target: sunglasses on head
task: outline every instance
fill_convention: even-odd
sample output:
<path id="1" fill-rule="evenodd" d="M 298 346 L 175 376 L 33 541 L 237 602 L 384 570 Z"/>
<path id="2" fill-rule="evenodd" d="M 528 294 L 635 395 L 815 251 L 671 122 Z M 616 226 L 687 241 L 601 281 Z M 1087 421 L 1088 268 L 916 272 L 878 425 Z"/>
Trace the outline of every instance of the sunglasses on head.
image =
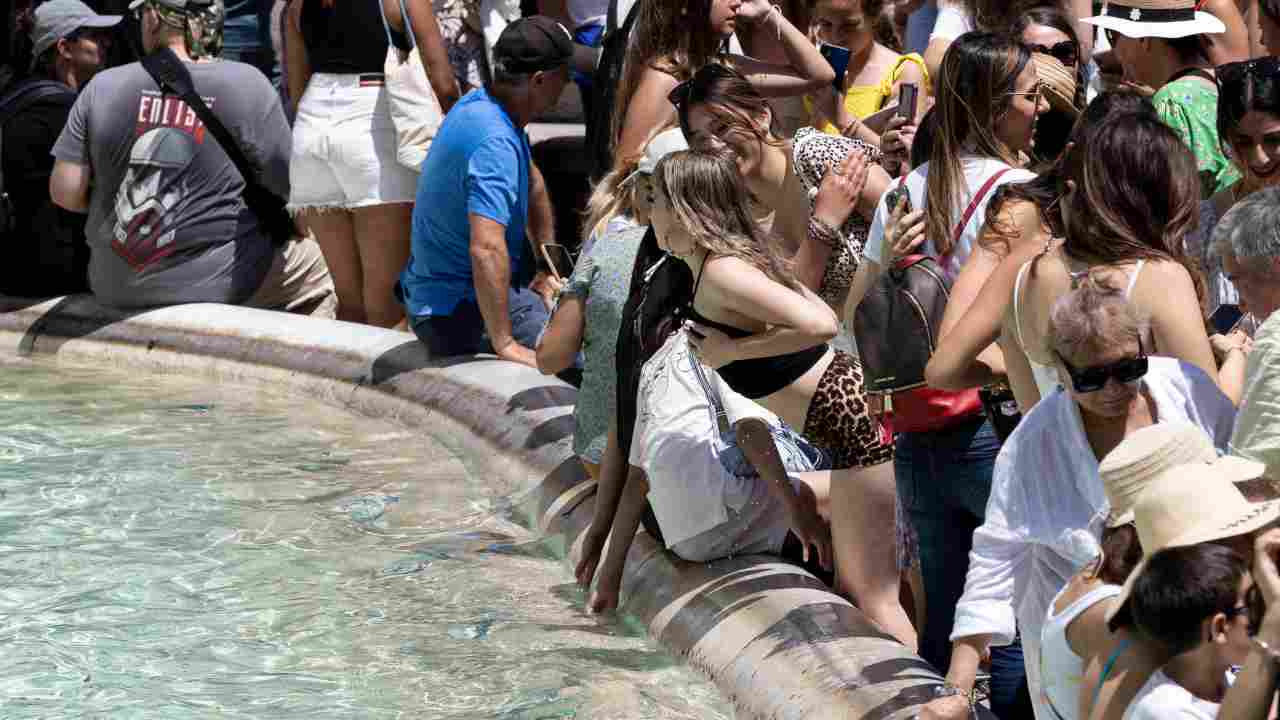
<path id="1" fill-rule="evenodd" d="M 1059 353 L 1059 358 L 1068 372 L 1076 393 L 1085 394 L 1100 391 L 1106 386 L 1109 380 L 1113 379 L 1120 383 L 1131 383 L 1145 376 L 1149 368 L 1149 362 L 1139 344 L 1139 357 L 1123 359 L 1106 365 L 1082 368 L 1075 368 Z"/>
<path id="2" fill-rule="evenodd" d="M 1078 43 L 1073 40 L 1067 40 L 1050 46 L 1039 44 L 1026 44 L 1027 49 L 1034 53 L 1040 53 L 1050 55 L 1067 66 L 1073 66 L 1077 63 L 1078 57 Z"/>
<path id="3" fill-rule="evenodd" d="M 1267 56 L 1248 60 L 1223 64 L 1215 68 L 1215 74 L 1219 88 L 1233 88 L 1244 83 L 1245 81 L 1280 75 L 1280 59 L 1272 56 Z"/>
<path id="4" fill-rule="evenodd" d="M 682 108 L 688 101 L 695 87 L 705 88 L 707 84 L 716 80 L 732 77 L 732 71 L 720 63 L 710 63 L 698 69 L 690 79 L 680 82 L 667 96 L 670 103 L 678 109 Z"/>

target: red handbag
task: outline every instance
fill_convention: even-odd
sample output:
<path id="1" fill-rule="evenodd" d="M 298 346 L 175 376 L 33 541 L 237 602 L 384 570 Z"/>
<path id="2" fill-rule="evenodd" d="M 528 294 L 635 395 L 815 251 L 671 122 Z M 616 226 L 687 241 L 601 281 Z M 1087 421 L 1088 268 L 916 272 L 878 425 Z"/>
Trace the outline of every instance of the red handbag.
<path id="1" fill-rule="evenodd" d="M 897 432 L 927 432 L 940 430 L 981 415 L 985 412 L 977 387 L 956 392 L 939 390 L 925 386 L 892 394 L 890 427 Z M 1000 178 L 1011 169 L 1006 167 L 993 174 L 975 194 L 953 233 L 952 248 L 956 246 L 978 206 Z"/>

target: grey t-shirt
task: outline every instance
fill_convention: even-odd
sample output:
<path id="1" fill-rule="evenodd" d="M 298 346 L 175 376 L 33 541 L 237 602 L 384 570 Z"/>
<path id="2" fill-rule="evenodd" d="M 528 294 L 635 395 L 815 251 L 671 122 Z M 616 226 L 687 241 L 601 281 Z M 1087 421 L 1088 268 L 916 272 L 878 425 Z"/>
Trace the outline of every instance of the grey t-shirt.
<path id="1" fill-rule="evenodd" d="M 90 167 L 91 183 L 86 238 L 91 249 L 89 280 L 94 295 L 105 304 L 121 307 L 142 307 L 191 302 L 242 303 L 258 289 L 271 264 L 274 247 L 243 200 L 244 180 L 220 145 L 179 97 L 163 94 L 139 62 L 99 73 L 82 91 L 52 152 L 56 159 Z M 187 64 L 197 91 L 259 170 L 259 180 L 272 191 L 287 198 L 291 134 L 277 94 L 261 72 L 247 64 L 221 61 Z"/>

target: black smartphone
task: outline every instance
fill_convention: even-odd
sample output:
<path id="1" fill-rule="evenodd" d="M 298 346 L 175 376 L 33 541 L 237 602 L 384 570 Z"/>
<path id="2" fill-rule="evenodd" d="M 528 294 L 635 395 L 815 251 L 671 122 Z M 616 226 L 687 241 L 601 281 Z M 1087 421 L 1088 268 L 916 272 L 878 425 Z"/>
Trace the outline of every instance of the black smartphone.
<path id="1" fill-rule="evenodd" d="M 551 243 L 546 243 L 541 246 L 542 253 L 553 276 L 562 280 L 572 275 L 575 263 L 573 255 L 565 246 Z"/>
<path id="2" fill-rule="evenodd" d="M 898 104 L 898 115 L 907 119 L 909 123 L 916 118 L 918 97 L 918 86 L 913 83 L 903 83 L 900 88 L 900 92 Z"/>
<path id="3" fill-rule="evenodd" d="M 904 203 L 903 210 L 904 215 L 912 211 L 912 205 L 910 195 L 905 183 L 900 183 L 898 186 L 888 191 L 886 195 L 886 205 L 887 209 L 890 214 L 894 213 L 900 202 Z"/>
<path id="4" fill-rule="evenodd" d="M 836 74 L 833 84 L 837 92 L 843 92 L 845 75 L 851 58 L 851 51 L 843 47 L 825 43 L 820 46 L 820 52 L 832 67 Z"/>
<path id="5" fill-rule="evenodd" d="M 1239 306 L 1225 304 L 1219 306 L 1212 314 L 1209 319 L 1210 323 L 1217 333 L 1225 335 L 1230 333 L 1236 326 L 1239 322 L 1243 314 Z"/>

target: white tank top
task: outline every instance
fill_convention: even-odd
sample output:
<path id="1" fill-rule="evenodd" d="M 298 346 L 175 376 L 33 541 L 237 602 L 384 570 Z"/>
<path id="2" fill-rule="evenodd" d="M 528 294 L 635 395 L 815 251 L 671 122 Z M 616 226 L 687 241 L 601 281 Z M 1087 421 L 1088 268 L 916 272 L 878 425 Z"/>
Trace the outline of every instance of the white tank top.
<path id="1" fill-rule="evenodd" d="M 1041 636 L 1041 688 L 1054 715 L 1054 720 L 1080 720 L 1079 696 L 1084 672 L 1084 660 L 1072 651 L 1066 637 L 1067 628 L 1080 615 L 1099 602 L 1119 595 L 1122 590 L 1120 586 L 1108 584 L 1095 588 L 1055 616 L 1054 611 L 1061 593 L 1050 604 Z"/>
<path id="2" fill-rule="evenodd" d="M 1038 363 L 1030 353 L 1023 337 L 1019 308 L 1022 285 L 1028 269 L 1040 256 L 1036 257 L 1022 265 L 1016 278 L 1013 299 L 1013 309 L 1015 330 L 1018 342 L 1027 357 L 1036 384 L 1042 399 L 1056 390 L 1059 385 L 1059 376 L 1055 366 Z M 1145 264 L 1145 260 L 1138 260 L 1135 265 L 1126 288 L 1125 297 L 1129 298 L 1135 285 L 1139 274 Z"/>

